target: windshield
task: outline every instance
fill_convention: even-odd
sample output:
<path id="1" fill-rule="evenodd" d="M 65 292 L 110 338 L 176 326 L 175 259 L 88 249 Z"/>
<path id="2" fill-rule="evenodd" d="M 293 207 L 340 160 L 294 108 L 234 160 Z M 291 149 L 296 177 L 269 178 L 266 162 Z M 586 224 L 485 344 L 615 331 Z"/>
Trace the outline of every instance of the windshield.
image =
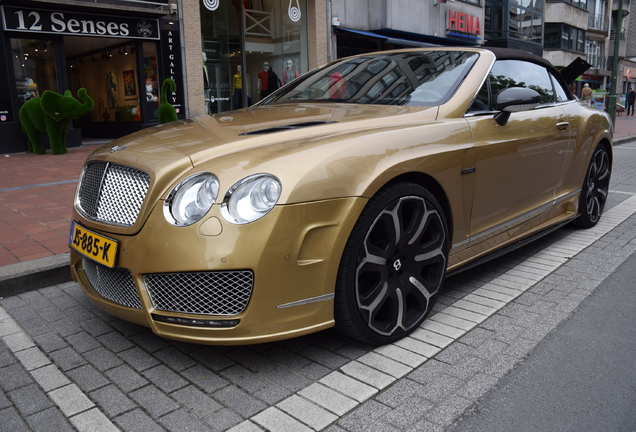
<path id="1" fill-rule="evenodd" d="M 478 57 L 478 53 L 461 51 L 439 51 L 380 53 L 344 59 L 308 73 L 300 77 L 262 101 L 259 105 L 263 105 L 295 102 L 327 102 L 419 106 L 435 106 L 445 102 L 456 90 Z"/>

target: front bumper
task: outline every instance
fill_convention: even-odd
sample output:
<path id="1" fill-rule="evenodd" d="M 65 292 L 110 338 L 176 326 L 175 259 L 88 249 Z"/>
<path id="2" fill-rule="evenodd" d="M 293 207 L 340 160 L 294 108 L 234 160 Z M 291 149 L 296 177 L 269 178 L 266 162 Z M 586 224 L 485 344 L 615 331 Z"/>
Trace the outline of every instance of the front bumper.
<path id="1" fill-rule="evenodd" d="M 74 220 L 93 231 L 118 241 L 117 269 L 130 272 L 131 292 L 138 297 L 138 303 L 105 299 L 91 284 L 83 263 L 87 261 L 93 269 L 94 264 L 75 251 L 71 251 L 71 273 L 97 307 L 119 318 L 149 327 L 159 336 L 189 342 L 229 345 L 266 342 L 294 337 L 334 326 L 333 297 L 340 258 L 349 235 L 367 200 L 362 198 L 344 198 L 301 204 L 277 206 L 264 218 L 246 225 L 233 225 L 222 218 L 216 204 L 202 221 L 189 227 L 174 227 L 166 222 L 162 213 L 162 201 L 156 205 L 143 227 L 137 234 L 130 236 L 109 233 L 107 226 L 86 220 L 75 212 Z M 156 308 L 143 276 L 203 272 L 253 272 L 251 295 L 244 310 L 234 315 L 214 315 L 168 311 Z M 187 283 L 174 287 L 189 296 Z"/>

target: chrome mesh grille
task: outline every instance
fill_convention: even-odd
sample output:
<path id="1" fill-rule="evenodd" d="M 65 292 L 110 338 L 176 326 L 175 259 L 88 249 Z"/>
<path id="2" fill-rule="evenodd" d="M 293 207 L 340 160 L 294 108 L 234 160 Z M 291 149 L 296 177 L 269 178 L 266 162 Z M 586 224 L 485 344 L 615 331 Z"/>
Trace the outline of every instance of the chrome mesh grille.
<path id="1" fill-rule="evenodd" d="M 206 272 L 149 274 L 144 276 L 144 281 L 151 298 L 154 307 L 159 310 L 187 313 L 215 315 L 235 315 L 244 311 L 250 299 L 253 286 L 253 273 L 249 271 L 223 271 L 219 272 Z"/>
<path id="2" fill-rule="evenodd" d="M 83 258 L 82 265 L 87 277 L 93 288 L 99 295 L 108 300 L 126 307 L 137 309 L 143 309 L 136 290 L 134 281 L 131 272 L 127 269 L 119 267 L 111 268 L 101 265 L 89 259 Z"/>
<path id="3" fill-rule="evenodd" d="M 79 209 L 88 219 L 116 225 L 131 226 L 135 223 L 146 195 L 150 182 L 150 175 L 140 170 L 122 165 L 104 162 L 93 162 L 88 164 L 82 177 L 78 195 L 78 203 Z"/>

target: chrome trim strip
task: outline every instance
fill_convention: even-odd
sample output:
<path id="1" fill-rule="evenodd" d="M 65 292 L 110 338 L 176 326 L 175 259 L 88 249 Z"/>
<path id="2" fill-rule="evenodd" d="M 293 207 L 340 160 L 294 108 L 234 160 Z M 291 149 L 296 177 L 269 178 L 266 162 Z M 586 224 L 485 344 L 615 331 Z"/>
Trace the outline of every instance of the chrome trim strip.
<path id="1" fill-rule="evenodd" d="M 451 248 L 455 248 L 461 246 L 462 246 L 470 242 L 470 238 L 468 238 L 464 240 L 459 242 L 452 245 Z"/>
<path id="2" fill-rule="evenodd" d="M 555 198 L 554 203 L 555 204 L 568 199 L 580 193 L 581 191 L 581 189 L 580 188 L 571 192 L 561 196 L 562 197 Z"/>
<path id="3" fill-rule="evenodd" d="M 75 207 L 82 216 L 88 220 L 102 222 L 97 219 L 89 215 L 82 207 L 80 201 L 80 191 L 82 187 L 83 179 L 86 172 L 87 168 L 90 163 L 86 163 L 83 167 L 78 181 L 78 185 L 76 190 Z M 105 167 L 99 182 L 99 186 L 96 192 L 97 199 L 96 208 L 99 202 L 103 189 L 104 182 L 111 164 L 111 162 L 103 161 L 90 161 L 96 163 L 101 162 L 105 162 Z"/>
<path id="4" fill-rule="evenodd" d="M 330 293 L 332 294 L 327 294 L 315 297 L 305 299 L 276 306 L 278 310 L 279 309 L 297 306 L 309 304 L 324 301 L 331 300 L 335 298 L 335 293 Z"/>
<path id="5" fill-rule="evenodd" d="M 497 226 L 470 237 L 470 238 L 453 246 L 453 247 L 461 245 L 465 242 L 475 240 L 501 230 L 505 230 L 512 226 L 520 223 L 525 219 L 531 219 L 537 215 L 544 212 L 544 211 L 553 206 L 572 197 L 581 192 L 580 188 L 555 199 L 551 202 L 543 205 L 540 207 Z"/>
<path id="6" fill-rule="evenodd" d="M 494 227 L 475 235 L 470 238 L 471 241 L 475 240 L 501 230 L 505 230 L 515 225 L 522 223 L 522 221 L 531 219 L 539 214 L 543 213 L 545 211 L 553 205 L 554 201 L 549 203 L 548 203 L 506 222 Z"/>

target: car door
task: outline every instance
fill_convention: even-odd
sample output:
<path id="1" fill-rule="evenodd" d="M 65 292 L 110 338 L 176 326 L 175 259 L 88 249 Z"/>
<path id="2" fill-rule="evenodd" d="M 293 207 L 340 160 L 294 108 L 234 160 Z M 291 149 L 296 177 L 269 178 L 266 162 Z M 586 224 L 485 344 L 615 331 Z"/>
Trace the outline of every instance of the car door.
<path id="1" fill-rule="evenodd" d="M 517 234 L 515 228 L 537 216 L 548 209 L 554 200 L 555 188 L 560 179 L 569 144 L 570 128 L 565 112 L 559 105 L 559 101 L 555 94 L 551 77 L 546 67 L 522 60 L 501 60 L 496 62 L 489 76 L 491 98 L 506 87 L 526 87 L 537 91 L 541 96 L 541 103 L 536 109 L 512 113 L 506 125 L 500 125 L 489 115 L 468 117 L 476 145 L 475 189 L 470 226 L 470 247 L 501 234 L 501 238 L 494 240 L 498 243 Z"/>

